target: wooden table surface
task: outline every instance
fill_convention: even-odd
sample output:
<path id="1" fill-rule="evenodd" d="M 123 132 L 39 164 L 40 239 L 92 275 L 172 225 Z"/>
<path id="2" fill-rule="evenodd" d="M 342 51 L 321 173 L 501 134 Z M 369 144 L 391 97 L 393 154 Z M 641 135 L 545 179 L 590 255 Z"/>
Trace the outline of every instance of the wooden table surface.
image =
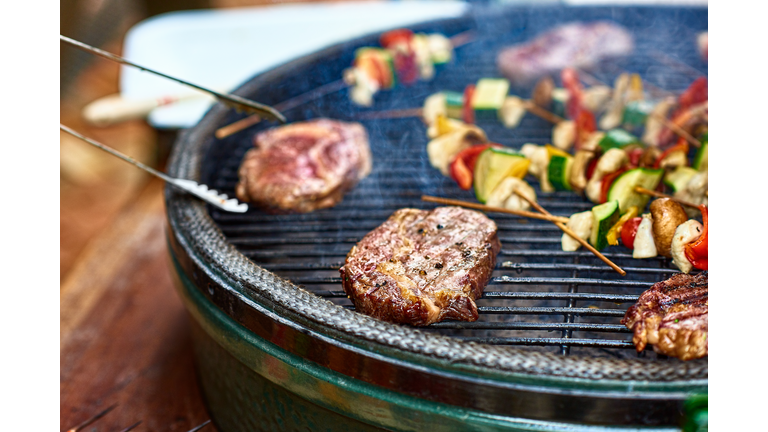
<path id="1" fill-rule="evenodd" d="M 187 431 L 209 419 L 196 379 L 187 314 L 171 282 L 169 257 L 167 252 L 162 182 L 66 134 L 61 134 L 60 279 L 60 429 L 66 431 L 116 402 L 117 407 L 83 431 L 119 431 L 142 420 L 136 431 Z M 95 58 L 78 78 L 75 87 L 61 103 L 60 122 L 161 170 L 165 150 L 159 144 L 161 135 L 142 121 L 133 121 L 98 129 L 85 123 L 80 114 L 84 105 L 98 98 L 118 92 L 118 64 Z M 119 41 L 103 47 L 109 51 L 120 53 Z M 202 432 L 215 431 L 214 425 L 207 425 Z"/>
<path id="2" fill-rule="evenodd" d="M 152 180 L 144 187 L 134 203 L 122 211 L 114 223 L 84 250 L 62 286 L 61 305 L 61 406 L 60 417 L 62 430 L 68 429 L 114 403 L 119 404 L 113 411 L 92 425 L 99 431 L 120 430 L 140 420 L 142 424 L 135 430 L 186 431 L 207 420 L 209 416 L 203 403 L 195 375 L 187 314 L 172 284 L 165 237 L 166 233 L 161 181 Z M 203 431 L 216 430 L 211 424 Z"/>

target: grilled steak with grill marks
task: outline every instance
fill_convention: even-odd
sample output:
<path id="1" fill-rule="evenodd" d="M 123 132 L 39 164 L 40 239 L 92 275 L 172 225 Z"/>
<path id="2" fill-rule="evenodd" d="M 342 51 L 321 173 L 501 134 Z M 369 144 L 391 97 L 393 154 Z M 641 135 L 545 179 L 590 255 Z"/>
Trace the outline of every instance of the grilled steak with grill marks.
<path id="1" fill-rule="evenodd" d="M 696 359 L 708 354 L 708 272 L 705 271 L 695 276 L 679 273 L 664 281 L 658 282 L 640 296 L 636 304 L 629 308 L 621 322 L 634 331 L 633 341 L 638 352 L 642 351 L 649 342 L 656 352 L 684 360 Z"/>
<path id="2" fill-rule="evenodd" d="M 239 182 L 236 188 L 236 195 L 242 201 L 251 202 L 268 211 L 279 213 L 290 212 L 307 212 L 333 206 L 342 200 L 344 194 L 371 172 L 371 157 L 367 134 L 363 126 L 358 123 L 348 123 L 327 119 L 318 119 L 274 128 L 257 134 L 255 138 L 255 148 L 247 152 L 239 170 Z"/>
<path id="3" fill-rule="evenodd" d="M 475 300 L 480 297 L 491 276 L 500 247 L 496 224 L 482 213 L 457 207 L 441 207 L 430 211 L 406 208 L 396 211 L 388 220 L 365 236 L 348 254 L 344 265 L 340 271 L 345 292 L 352 300 L 357 311 L 386 321 L 424 326 L 447 319 L 474 321 L 479 317 Z"/>

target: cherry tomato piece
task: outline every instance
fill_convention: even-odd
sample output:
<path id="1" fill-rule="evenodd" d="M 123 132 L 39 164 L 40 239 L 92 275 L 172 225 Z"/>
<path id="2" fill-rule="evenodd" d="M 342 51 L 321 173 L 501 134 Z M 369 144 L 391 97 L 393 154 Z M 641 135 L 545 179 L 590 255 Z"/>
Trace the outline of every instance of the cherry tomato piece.
<path id="1" fill-rule="evenodd" d="M 630 219 L 622 226 L 621 233 L 621 238 L 622 244 L 626 247 L 630 249 L 634 249 L 634 242 L 636 235 L 638 227 L 642 220 L 642 217 L 635 217 Z"/>

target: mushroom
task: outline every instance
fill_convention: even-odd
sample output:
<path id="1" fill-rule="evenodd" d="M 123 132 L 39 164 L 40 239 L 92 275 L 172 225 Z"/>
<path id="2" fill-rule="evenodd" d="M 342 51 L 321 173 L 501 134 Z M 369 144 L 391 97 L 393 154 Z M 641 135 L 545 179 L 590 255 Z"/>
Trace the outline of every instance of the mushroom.
<path id="1" fill-rule="evenodd" d="M 597 164 L 593 175 L 587 183 L 585 189 L 586 194 L 589 199 L 594 202 L 599 202 L 602 186 L 602 181 L 605 175 L 616 171 L 622 167 L 628 162 L 628 158 L 627 154 L 624 150 L 616 148 L 612 148 L 605 153 L 599 160 Z"/>
<path id="2" fill-rule="evenodd" d="M 634 242 L 633 258 L 637 259 L 657 257 L 658 253 L 654 241 L 652 228 L 653 222 L 653 217 L 649 214 L 644 214 L 637 230 Z"/>
<path id="3" fill-rule="evenodd" d="M 579 237 L 586 240 L 590 237 L 592 229 L 593 219 L 591 210 L 578 213 L 571 215 L 566 225 L 569 228 Z M 562 251 L 577 251 L 582 245 L 568 234 L 564 233 L 561 239 Z"/>
<path id="4" fill-rule="evenodd" d="M 499 113 L 502 122 L 506 128 L 514 128 L 518 126 L 522 118 L 526 112 L 525 103 L 522 99 L 516 96 L 509 96 L 505 98 Z"/>
<path id="5" fill-rule="evenodd" d="M 650 206 L 650 209 L 653 220 L 653 236 L 657 251 L 661 256 L 671 257 L 671 245 L 673 237 L 678 226 L 685 222 L 688 218 L 682 206 L 670 198 L 660 198 L 653 201 Z"/>
<path id="6" fill-rule="evenodd" d="M 702 224 L 695 220 L 691 219 L 678 226 L 674 233 L 671 245 L 671 255 L 673 259 L 673 263 L 684 273 L 689 273 L 693 266 L 687 258 L 685 254 L 685 246 L 690 243 L 698 239 L 701 235 L 703 228 Z"/>
<path id="7" fill-rule="evenodd" d="M 525 181 L 516 177 L 506 177 L 493 190 L 486 201 L 486 205 L 493 207 L 498 207 L 516 210 L 527 210 L 531 207 L 529 202 L 518 195 L 518 193 L 523 195 L 534 202 L 536 201 L 536 194 L 534 189 Z"/>
<path id="8" fill-rule="evenodd" d="M 435 93 L 426 98 L 424 104 L 422 113 L 424 121 L 429 125 L 434 124 L 437 120 L 438 114 L 447 117 L 446 97 L 444 93 Z"/>
<path id="9" fill-rule="evenodd" d="M 568 151 L 574 144 L 576 136 L 576 125 L 574 121 L 562 121 L 555 125 L 552 131 L 552 144 L 556 147 L 565 151 Z"/>
<path id="10" fill-rule="evenodd" d="M 548 176 L 548 166 L 550 158 L 549 153 L 545 147 L 529 143 L 523 145 L 519 152 L 531 160 L 531 164 L 529 165 L 528 172 L 539 179 L 540 185 L 542 192 L 552 192 L 555 190 L 549 181 Z"/>
<path id="11" fill-rule="evenodd" d="M 456 155 L 462 150 L 476 144 L 486 142 L 486 137 L 484 132 L 476 126 L 468 126 L 437 137 L 431 140 L 427 146 L 427 151 L 430 163 L 433 167 L 439 169 L 444 175 L 449 176 L 449 165 Z"/>

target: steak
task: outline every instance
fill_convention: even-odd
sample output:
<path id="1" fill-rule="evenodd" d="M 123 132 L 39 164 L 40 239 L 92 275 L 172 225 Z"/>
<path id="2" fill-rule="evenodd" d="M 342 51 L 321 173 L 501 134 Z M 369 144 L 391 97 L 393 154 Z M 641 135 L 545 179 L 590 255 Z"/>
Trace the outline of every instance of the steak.
<path id="1" fill-rule="evenodd" d="M 525 85 L 544 75 L 559 73 L 564 68 L 587 69 L 594 66 L 603 59 L 630 54 L 633 49 L 633 38 L 626 29 L 614 23 L 608 22 L 580 23 L 576 22 L 560 26 L 540 35 L 531 41 L 506 48 L 497 55 L 497 65 L 503 75 L 517 85 Z"/>
<path id="2" fill-rule="evenodd" d="M 236 197 L 242 201 L 250 202 L 268 211 L 276 213 L 298 212 L 302 213 L 333 206 L 342 200 L 343 195 L 371 172 L 371 155 L 366 131 L 360 123 L 349 123 L 327 119 L 318 119 L 278 127 L 256 134 L 255 147 L 247 152 L 239 170 L 239 182 L 236 187 Z"/>
<path id="3" fill-rule="evenodd" d="M 634 332 L 633 341 L 639 353 L 650 343 L 655 352 L 685 360 L 696 359 L 708 354 L 708 271 L 694 276 L 681 273 L 673 275 L 670 279 L 656 283 L 639 297 L 637 303 L 629 308 L 621 322 Z"/>
<path id="4" fill-rule="evenodd" d="M 398 210 L 381 225 L 369 233 L 350 250 L 340 271 L 345 292 L 352 300 L 357 311 L 386 321 L 424 326 L 447 319 L 477 321 L 478 312 L 475 300 L 480 297 L 492 274 L 500 247 L 496 224 L 482 213 L 457 207 L 440 207 L 430 211 L 406 208 Z"/>

